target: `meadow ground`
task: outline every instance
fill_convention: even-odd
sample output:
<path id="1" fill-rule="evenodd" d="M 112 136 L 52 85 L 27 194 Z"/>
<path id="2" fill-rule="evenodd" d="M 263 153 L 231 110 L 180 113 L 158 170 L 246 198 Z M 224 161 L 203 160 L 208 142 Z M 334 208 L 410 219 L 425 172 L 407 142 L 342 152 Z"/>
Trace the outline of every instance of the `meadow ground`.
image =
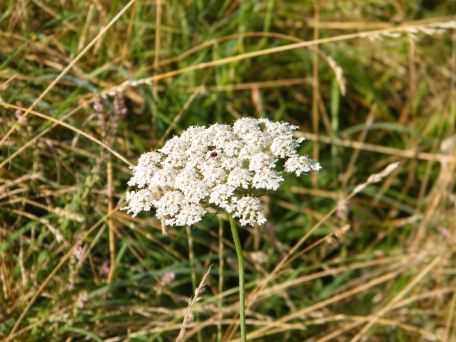
<path id="1" fill-rule="evenodd" d="M 264 227 L 240 231 L 246 258 L 247 330 L 250 341 L 456 341 L 456 287 L 454 255 L 456 244 L 456 197 L 454 179 L 456 164 L 456 1 L 435 0 L 291 1 L 279 0 L 141 0 L 85 1 L 1 0 L 0 5 L 0 339 L 7 341 L 171 341 L 177 339 L 193 341 L 235 341 L 239 336 L 236 256 L 226 220 L 212 216 L 190 229 L 168 228 L 165 235 L 153 215 L 130 216 L 122 210 L 130 169 L 141 153 L 160 147 L 166 139 L 192 125 L 230 123 L 244 115 L 293 122 L 307 140 L 302 151 L 320 161 L 324 170 L 312 176 L 288 177 L 280 190 L 264 198 L 269 220 Z"/>

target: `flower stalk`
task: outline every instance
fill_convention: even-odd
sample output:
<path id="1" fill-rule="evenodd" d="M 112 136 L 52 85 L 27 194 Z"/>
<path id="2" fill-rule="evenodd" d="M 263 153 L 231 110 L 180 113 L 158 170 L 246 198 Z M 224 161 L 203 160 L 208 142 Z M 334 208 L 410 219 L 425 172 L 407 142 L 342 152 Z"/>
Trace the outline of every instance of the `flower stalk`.
<path id="1" fill-rule="evenodd" d="M 297 176 L 321 169 L 320 163 L 300 154 L 299 149 L 304 139 L 296 135 L 297 126 L 284 122 L 274 122 L 267 119 L 258 119 L 245 117 L 237 120 L 231 125 L 215 124 L 208 127 L 200 126 L 192 126 L 170 139 L 158 150 L 145 153 L 139 158 L 137 165 L 132 168 L 133 174 L 127 185 L 136 188 L 126 194 L 127 205 L 126 210 L 135 216 L 141 212 L 155 211 L 156 217 L 161 220 L 163 229 L 167 226 L 191 226 L 203 220 L 207 213 L 223 212 L 229 215 L 229 221 L 238 261 L 241 342 L 246 342 L 244 263 L 243 255 L 237 225 L 254 227 L 263 225 L 267 221 L 258 191 L 276 191 L 284 180 L 284 173 L 291 173 Z M 221 318 L 218 325 L 218 337 L 221 335 Z M 189 228 L 186 229 L 191 243 Z M 220 291 L 223 287 L 221 282 Z"/>
<path id="2" fill-rule="evenodd" d="M 244 268 L 244 260 L 242 251 L 242 247 L 240 241 L 236 221 L 229 215 L 229 219 L 231 230 L 232 236 L 237 256 L 238 264 L 239 286 L 239 305 L 241 338 L 241 342 L 246 342 L 246 333 L 245 310 L 245 291 Z"/>

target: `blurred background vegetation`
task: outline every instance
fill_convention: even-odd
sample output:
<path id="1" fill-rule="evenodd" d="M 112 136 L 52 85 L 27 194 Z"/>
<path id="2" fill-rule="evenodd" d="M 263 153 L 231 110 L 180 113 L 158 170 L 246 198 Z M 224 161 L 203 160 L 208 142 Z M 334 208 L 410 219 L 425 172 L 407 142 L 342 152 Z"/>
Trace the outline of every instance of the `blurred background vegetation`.
<path id="1" fill-rule="evenodd" d="M 236 260 L 227 222 L 212 216 L 192 229 L 168 229 L 166 236 L 153 215 L 132 218 L 121 210 L 129 172 L 128 163 L 135 163 L 140 154 L 159 147 L 167 138 L 191 125 L 229 123 L 241 116 L 263 116 L 296 124 L 308 139 L 302 150 L 320 161 L 324 169 L 315 176 L 287 179 L 280 191 L 264 199 L 270 221 L 262 228 L 242 230 L 241 237 L 247 258 L 248 338 L 263 341 L 455 341 L 456 288 L 454 254 L 456 243 L 456 199 L 454 179 L 456 161 L 455 108 L 456 32 L 448 26 L 436 30 L 436 23 L 455 22 L 456 1 L 449 0 L 298 0 L 139 0 L 133 1 L 1 0 L 0 13 L 0 338 L 12 341 L 172 341 L 184 327 L 184 341 L 231 341 L 238 337 Z M 350 196 L 354 188 L 395 161 L 400 167 L 354 196 Z M 182 326 L 189 299 L 212 264 L 203 293 L 190 309 L 194 318 Z"/>

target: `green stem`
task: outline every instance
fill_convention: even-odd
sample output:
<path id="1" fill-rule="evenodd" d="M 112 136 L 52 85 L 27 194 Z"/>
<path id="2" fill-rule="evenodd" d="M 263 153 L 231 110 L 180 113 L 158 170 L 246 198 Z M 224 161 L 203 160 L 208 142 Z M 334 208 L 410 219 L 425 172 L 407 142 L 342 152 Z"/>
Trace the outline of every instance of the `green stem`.
<path id="1" fill-rule="evenodd" d="M 230 215 L 229 219 L 232 235 L 235 246 L 238 262 L 239 285 L 240 319 L 241 338 L 241 342 L 246 342 L 246 334 L 245 311 L 245 294 L 244 271 L 244 261 L 242 251 L 242 247 L 239 238 L 237 226 L 235 221 Z"/>
<path id="2" fill-rule="evenodd" d="M 193 293 L 195 293 L 197 287 L 196 278 L 196 265 L 194 253 L 193 242 L 191 231 L 191 227 L 190 226 L 186 226 L 186 231 L 189 249 L 189 256 L 191 272 L 192 285 Z M 202 342 L 202 337 L 201 330 L 199 330 L 197 334 L 197 338 L 198 342 Z M 197 319 L 198 315 L 195 315 L 195 319 Z"/>
<path id="3" fill-rule="evenodd" d="M 219 297 L 218 301 L 219 315 L 219 320 L 217 326 L 217 342 L 222 342 L 222 324 L 223 314 L 222 310 L 223 306 L 223 299 L 222 292 L 223 294 L 224 268 L 224 261 L 223 257 L 224 255 L 223 232 L 224 221 L 218 216 L 219 222 L 219 285 Z"/>

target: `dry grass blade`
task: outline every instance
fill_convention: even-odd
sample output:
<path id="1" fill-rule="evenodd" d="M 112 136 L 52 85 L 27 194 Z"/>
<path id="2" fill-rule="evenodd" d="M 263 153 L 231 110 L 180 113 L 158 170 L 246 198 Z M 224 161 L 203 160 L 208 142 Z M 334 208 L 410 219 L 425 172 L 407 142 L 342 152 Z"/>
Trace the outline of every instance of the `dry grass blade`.
<path id="1" fill-rule="evenodd" d="M 362 150 L 372 152 L 395 156 L 400 158 L 415 159 L 427 161 L 448 162 L 455 162 L 456 158 L 452 156 L 444 155 L 446 154 L 434 153 L 420 152 L 415 149 L 403 150 L 386 146 L 376 145 L 332 137 L 319 135 L 318 137 L 314 134 L 306 132 L 307 133 L 301 133 L 301 136 L 312 141 L 318 140 L 323 143 L 346 147 L 358 150 Z"/>
<path id="2" fill-rule="evenodd" d="M 369 177 L 365 183 L 360 184 L 356 186 L 352 192 L 352 195 L 355 195 L 361 192 L 370 185 L 379 182 L 385 178 L 398 168 L 400 164 L 399 162 L 395 162 L 388 165 L 381 172 L 374 174 L 370 176 Z"/>
<path id="3" fill-rule="evenodd" d="M 204 290 L 205 284 L 206 286 L 207 277 L 209 276 L 212 266 L 211 264 L 208 269 L 203 276 L 198 286 L 195 290 L 194 296 L 192 298 L 189 302 L 187 309 L 185 310 L 184 317 L 179 333 L 176 339 L 176 341 L 183 341 L 185 334 L 186 329 L 188 325 L 192 320 L 192 315 L 193 317 L 192 310 L 193 306 L 201 299 L 201 295 Z"/>
<path id="4" fill-rule="evenodd" d="M 257 287 L 253 292 L 252 297 L 256 293 L 258 289 L 264 288 L 270 280 L 296 257 L 295 254 L 298 250 L 303 244 L 317 228 L 321 226 L 328 218 L 334 214 L 338 207 L 336 207 L 328 213 L 301 238 L 290 250 L 287 254 L 278 264 L 274 269 Z M 341 201 L 349 201 L 353 197 L 359 192 L 360 187 L 364 188 L 368 185 L 377 182 L 381 181 L 381 179 L 385 177 L 398 167 L 399 163 L 394 163 L 387 166 L 384 170 L 377 174 L 371 175 L 366 182 L 359 185 L 354 190 L 351 194 Z M 253 301 L 254 296 L 251 300 Z M 354 191 L 358 189 L 359 191 Z"/>
<path id="5" fill-rule="evenodd" d="M 336 212 L 339 206 L 348 201 L 370 184 L 378 182 L 395 170 L 399 165 L 399 163 L 392 163 L 387 166 L 379 173 L 371 175 L 366 182 L 358 185 L 355 188 L 348 196 L 339 202 L 339 204 L 330 211 L 316 224 L 298 241 L 278 263 L 271 273 L 270 273 L 259 282 L 247 298 L 246 304 L 246 308 L 250 307 L 257 299 L 258 295 L 276 275 L 294 260 L 298 255 L 296 254 L 299 249 L 312 234 L 316 230 Z M 324 239 L 321 239 L 314 244 L 309 248 L 312 248 L 324 241 Z M 233 327 L 228 334 L 231 335 L 234 331 Z"/>
<path id="6" fill-rule="evenodd" d="M 169 78 L 195 71 L 233 63 L 252 58 L 289 51 L 318 45 L 344 41 L 361 38 L 367 38 L 371 36 L 375 37 L 381 35 L 385 35 L 399 33 L 406 33 L 421 28 L 433 27 L 447 23 L 448 21 L 440 21 L 436 20 L 435 22 L 419 25 L 405 25 L 386 29 L 369 31 L 365 32 L 348 34 L 332 37 L 316 39 L 315 40 L 289 44 L 277 47 L 269 48 L 262 50 L 249 52 L 234 56 L 227 57 L 208 62 L 205 62 L 180 69 L 155 75 L 148 78 L 135 81 L 127 81 L 111 89 L 102 92 L 102 95 L 108 95 L 123 91 L 130 86 L 135 86 Z M 448 22 L 453 23 L 453 20 Z"/>
<path id="7" fill-rule="evenodd" d="M 85 132 L 71 125 L 66 123 L 61 120 L 57 119 L 45 114 L 31 110 L 29 110 L 29 114 L 45 119 L 53 123 L 69 129 L 76 133 L 81 135 L 104 148 L 119 159 L 129 166 L 134 166 L 127 159 L 107 145 L 101 141 L 92 136 Z M 25 108 L 11 104 L 5 103 L 0 101 L 0 105 L 6 108 L 10 108 L 18 110 L 21 110 Z M 5 166 L 5 164 L 12 160 L 17 154 L 17 153 L 11 156 L 0 163 L 0 169 Z"/>
<path id="8" fill-rule="evenodd" d="M 452 326 L 453 326 L 455 307 L 456 309 L 456 293 L 454 290 L 453 292 L 452 299 L 450 303 L 448 311 L 448 315 L 445 330 L 444 341 L 446 342 L 450 341 L 451 336 L 450 335 Z"/>
<path id="9" fill-rule="evenodd" d="M 52 279 L 56 274 L 64 265 L 71 257 L 80 244 L 82 242 L 104 222 L 105 222 L 107 218 L 115 213 L 120 208 L 116 208 L 111 212 L 110 212 L 105 216 L 100 219 L 81 236 L 78 240 L 68 251 L 60 260 L 59 262 L 46 278 L 40 285 L 32 297 L 28 302 L 26 306 L 23 310 L 20 316 L 19 316 L 5 341 L 6 342 L 10 341 L 14 336 L 16 331 L 22 322 L 28 312 L 36 300 L 40 295 Z"/>
<path id="10" fill-rule="evenodd" d="M 114 24 L 130 7 L 136 0 L 130 0 L 111 20 L 106 26 L 102 28 L 96 37 L 76 56 L 48 86 L 34 102 L 25 111 L 20 118 L 26 118 L 28 115 L 36 106 L 50 91 L 68 72 L 96 43 Z M 18 127 L 18 122 L 16 122 L 7 132 L 0 140 L 0 147 Z"/>
<path id="11" fill-rule="evenodd" d="M 298 310 L 279 319 L 278 322 L 285 323 L 293 319 L 305 317 L 305 315 L 315 310 L 323 308 L 331 304 L 344 300 L 353 296 L 358 293 L 363 292 L 373 287 L 383 283 L 392 279 L 400 273 L 398 271 L 394 271 L 374 279 L 354 288 L 341 293 L 339 293 L 327 299 L 305 308 Z M 249 334 L 248 337 L 249 339 L 256 338 L 268 335 L 269 327 L 265 327 L 257 330 Z"/>
<path id="12" fill-rule="evenodd" d="M 175 128 L 182 116 L 188 109 L 197 96 L 203 91 L 203 87 L 199 87 L 195 89 L 191 95 L 187 100 L 180 111 L 174 118 L 172 122 L 169 126 L 164 134 L 160 139 L 158 146 L 161 146 L 163 143 L 167 138 L 171 132 Z"/>
<path id="13" fill-rule="evenodd" d="M 437 265 L 441 258 L 438 255 L 434 260 L 427 265 L 409 284 L 403 289 L 384 307 L 375 314 L 372 320 L 370 320 L 368 324 L 350 341 L 355 342 L 359 341 L 362 337 L 377 321 L 381 317 L 387 312 L 399 301 L 419 282 Z"/>
<path id="14" fill-rule="evenodd" d="M 372 317 L 337 315 L 332 317 L 313 320 L 309 320 L 308 325 L 315 325 L 333 322 L 343 322 L 343 327 L 332 332 L 316 340 L 316 342 L 334 341 L 336 337 L 361 325 L 370 319 Z M 395 320 L 389 319 L 380 319 L 377 324 L 392 328 L 399 328 L 406 332 L 428 339 L 432 341 L 438 340 L 437 336 L 433 333 L 424 329 L 418 328 L 412 325 Z M 275 334 L 289 330 L 304 330 L 307 325 L 291 324 L 277 324 L 277 328 L 270 332 L 271 334 Z"/>

